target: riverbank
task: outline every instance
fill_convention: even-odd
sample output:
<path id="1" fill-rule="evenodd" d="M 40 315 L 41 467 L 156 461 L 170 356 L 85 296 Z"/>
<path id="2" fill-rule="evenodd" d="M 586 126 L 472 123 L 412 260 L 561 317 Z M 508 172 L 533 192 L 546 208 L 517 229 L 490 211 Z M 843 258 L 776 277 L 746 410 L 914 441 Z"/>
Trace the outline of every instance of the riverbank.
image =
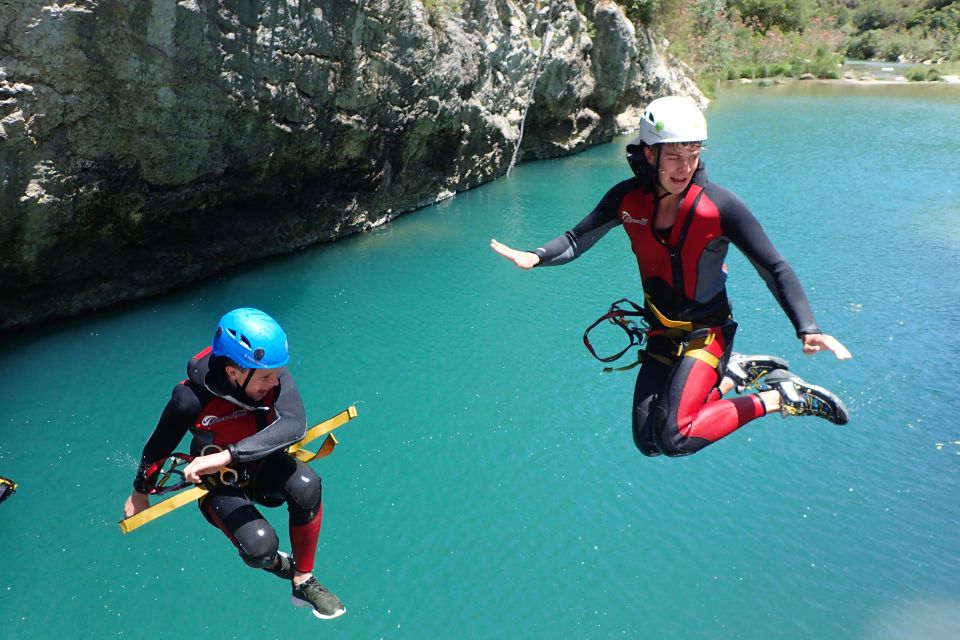
<path id="1" fill-rule="evenodd" d="M 883 79 L 868 76 L 852 77 L 846 77 L 835 79 L 829 79 L 808 77 L 794 78 L 785 78 L 781 77 L 773 78 L 742 79 L 730 82 L 741 84 L 758 84 L 762 85 L 775 84 L 787 84 L 791 82 L 812 82 L 830 84 L 890 85 L 907 84 L 925 85 L 960 84 L 960 76 L 942 76 L 937 80 L 923 80 L 917 81 L 909 79 L 905 76 L 899 76 Z"/>
<path id="2" fill-rule="evenodd" d="M 960 74 L 940 74 L 934 66 L 920 64 L 865 61 L 848 61 L 840 68 L 840 78 L 821 78 L 808 73 L 797 77 L 786 77 L 744 78 L 734 81 L 742 84 L 765 83 L 784 84 L 797 81 L 808 82 L 850 84 L 960 84 Z M 915 79 L 922 73 L 923 79 Z"/>

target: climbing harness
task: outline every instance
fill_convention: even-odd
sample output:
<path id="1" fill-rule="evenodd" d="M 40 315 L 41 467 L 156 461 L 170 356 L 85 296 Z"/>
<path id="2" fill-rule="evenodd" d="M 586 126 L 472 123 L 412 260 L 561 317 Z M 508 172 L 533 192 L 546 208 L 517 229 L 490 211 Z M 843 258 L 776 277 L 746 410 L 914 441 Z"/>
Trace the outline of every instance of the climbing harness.
<path id="1" fill-rule="evenodd" d="M 285 452 L 306 463 L 330 455 L 339 442 L 331 432 L 357 417 L 357 410 L 353 405 L 345 410 L 308 430 L 302 439 L 289 446 Z M 123 533 L 128 533 L 153 520 L 204 496 L 210 490 L 205 486 L 194 486 L 189 489 L 176 494 L 134 515 L 119 521 L 119 525 Z M 179 457 L 180 462 L 168 468 L 167 478 L 163 478 L 162 485 L 172 482 L 170 489 L 148 492 L 157 495 L 177 490 L 187 486 L 180 466 L 185 466 L 192 458 L 183 454 L 175 454 L 153 465 L 161 465 L 155 469 L 148 470 L 148 479 L 151 472 L 160 480 L 163 473 L 163 464 L 172 458 Z M 221 483 L 243 486 L 244 478 L 234 469 L 226 467 L 217 475 Z M 317 452 L 304 449 L 305 445 L 323 435 L 327 435 Z"/>
<path id="2" fill-rule="evenodd" d="M 194 458 L 186 454 L 176 452 L 163 459 L 152 463 L 145 473 L 145 479 L 148 495 L 162 495 L 166 493 L 177 491 L 192 484 L 186 480 L 183 470 Z"/>
<path id="3" fill-rule="evenodd" d="M 606 363 L 612 362 L 620 358 L 630 349 L 634 347 L 640 347 L 637 361 L 627 366 L 618 368 L 604 367 L 603 372 L 627 370 L 636 366 L 641 362 L 643 350 L 650 327 L 648 319 L 649 315 L 646 310 L 628 299 L 624 298 L 612 303 L 608 311 L 599 318 L 586 329 L 583 336 L 584 345 L 595 358 Z M 625 347 L 614 354 L 609 356 L 599 356 L 589 338 L 589 333 L 604 322 L 609 322 L 621 328 L 627 336 L 628 343 Z"/>
<path id="4" fill-rule="evenodd" d="M 645 307 L 641 307 L 628 299 L 624 298 L 612 303 L 609 310 L 586 329 L 582 340 L 590 353 L 601 362 L 612 362 L 620 358 L 631 348 L 639 347 L 637 360 L 623 367 L 604 367 L 603 372 L 624 371 L 631 369 L 642 363 L 644 357 L 650 357 L 672 367 L 683 357 L 696 358 L 717 369 L 721 360 L 707 349 L 715 340 L 718 332 L 734 332 L 737 325 L 731 320 L 718 327 L 698 326 L 688 321 L 677 321 L 664 316 L 647 298 Z M 590 332 L 606 321 L 619 326 L 627 335 L 628 345 L 611 356 L 599 356 L 589 338 Z M 651 324 L 659 328 L 651 328 Z"/>

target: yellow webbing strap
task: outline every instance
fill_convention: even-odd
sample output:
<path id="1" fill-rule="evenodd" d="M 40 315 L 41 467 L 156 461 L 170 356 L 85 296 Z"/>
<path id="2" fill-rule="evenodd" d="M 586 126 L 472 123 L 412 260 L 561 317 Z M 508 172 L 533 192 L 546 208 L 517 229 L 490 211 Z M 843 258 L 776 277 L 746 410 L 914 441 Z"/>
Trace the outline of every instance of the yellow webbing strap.
<path id="1" fill-rule="evenodd" d="M 308 430 L 302 439 L 288 447 L 287 452 L 303 462 L 308 462 L 330 455 L 338 442 L 336 438 L 330 432 L 357 417 L 357 410 L 353 405 L 345 410 Z M 207 489 L 202 487 L 194 487 L 186 491 L 181 492 L 150 507 L 130 517 L 120 520 L 118 524 L 124 534 L 128 533 L 147 523 L 199 498 L 207 493 Z M 319 450 L 315 453 L 303 448 L 306 444 L 323 435 L 328 435 Z"/>
<path id="2" fill-rule="evenodd" d="M 603 373 L 626 371 L 631 369 L 641 364 L 643 359 L 643 352 L 639 351 L 637 355 L 637 359 L 630 364 L 624 366 L 618 367 L 604 367 L 602 370 Z"/>
<path id="3" fill-rule="evenodd" d="M 719 363 L 719 358 L 710 353 L 705 349 L 697 349 L 685 352 L 683 357 L 691 357 L 702 361 L 708 364 L 712 368 L 716 369 Z"/>
<path id="4" fill-rule="evenodd" d="M 307 449 L 303 448 L 288 452 L 298 459 L 306 463 L 325 457 L 331 454 L 339 442 L 333 434 L 328 434 L 319 450 L 315 453 Z"/>
<path id="5" fill-rule="evenodd" d="M 172 496 L 128 518 L 122 519 L 118 523 L 123 533 L 128 533 L 148 522 L 151 521 L 199 498 L 207 493 L 207 489 L 197 486 Z"/>
<path id="6" fill-rule="evenodd" d="M 645 294 L 646 305 L 653 313 L 659 323 L 664 327 L 670 329 L 681 329 L 688 332 L 694 329 L 693 323 L 688 321 L 677 321 L 669 319 L 659 311 L 650 299 L 649 294 Z"/>
<path id="7" fill-rule="evenodd" d="M 694 358 L 703 361 L 712 368 L 716 369 L 720 361 L 718 357 L 713 355 L 705 348 L 713 343 L 717 336 L 712 332 L 703 337 L 695 339 L 687 343 L 682 343 L 678 350 L 678 356 Z"/>

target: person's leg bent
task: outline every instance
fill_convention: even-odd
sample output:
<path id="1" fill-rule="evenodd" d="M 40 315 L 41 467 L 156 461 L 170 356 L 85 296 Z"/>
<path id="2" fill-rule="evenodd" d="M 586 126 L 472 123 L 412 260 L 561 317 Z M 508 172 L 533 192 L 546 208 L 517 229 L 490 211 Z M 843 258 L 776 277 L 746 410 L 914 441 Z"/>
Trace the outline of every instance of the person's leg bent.
<path id="1" fill-rule="evenodd" d="M 257 474 L 255 493 L 258 500 L 281 500 L 288 505 L 290 537 L 296 571 L 303 573 L 312 572 L 322 521 L 322 489 L 321 480 L 311 468 L 284 452 L 278 452 L 270 456 L 263 461 Z"/>
<path id="2" fill-rule="evenodd" d="M 251 498 L 241 489 L 231 486 L 219 486 L 206 495 L 200 503 L 201 512 L 209 522 L 225 533 L 238 550 L 241 557 L 247 565 L 256 568 L 266 568 L 275 562 L 279 541 L 275 531 L 257 510 Z"/>
<path id="3" fill-rule="evenodd" d="M 647 456 L 659 456 L 660 452 L 655 443 L 654 437 L 656 414 L 656 407 L 659 395 L 670 372 L 670 367 L 663 363 L 651 357 L 645 357 L 637 376 L 633 400 L 632 428 L 634 443 L 641 453 Z"/>
<path id="4" fill-rule="evenodd" d="M 732 335 L 725 335 L 717 329 L 713 341 L 697 350 L 704 358 L 694 357 L 692 351 L 684 355 L 670 373 L 657 406 L 657 418 L 654 428 L 654 442 L 663 454 L 674 456 L 689 455 L 728 435 L 750 421 L 766 414 L 761 398 L 755 395 L 723 400 L 718 387 L 723 375 L 724 363 L 732 348 Z M 716 365 L 707 362 L 711 357 L 716 360 Z"/>

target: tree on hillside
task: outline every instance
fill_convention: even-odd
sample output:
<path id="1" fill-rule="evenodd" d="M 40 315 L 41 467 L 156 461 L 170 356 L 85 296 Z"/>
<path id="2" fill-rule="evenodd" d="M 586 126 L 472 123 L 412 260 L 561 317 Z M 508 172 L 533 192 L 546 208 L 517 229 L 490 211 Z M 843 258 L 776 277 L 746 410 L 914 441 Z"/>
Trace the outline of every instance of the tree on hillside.
<path id="1" fill-rule="evenodd" d="M 814 5 L 813 0 L 727 0 L 728 9 L 734 10 L 745 20 L 754 19 L 763 31 L 778 28 L 783 32 L 803 31 L 808 24 L 813 13 Z"/>

